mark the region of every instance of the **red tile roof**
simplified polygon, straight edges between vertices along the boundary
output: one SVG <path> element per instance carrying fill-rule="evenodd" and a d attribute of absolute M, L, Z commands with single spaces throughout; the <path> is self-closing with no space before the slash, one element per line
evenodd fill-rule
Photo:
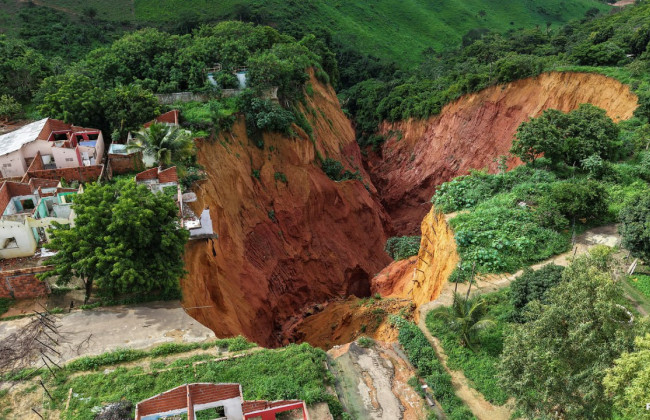
<path fill-rule="evenodd" d="M 147 128 L 154 123 L 164 123 L 178 125 L 179 123 L 179 110 L 172 110 L 160 115 L 153 120 L 148 122 L 144 124 L 144 128 Z"/>

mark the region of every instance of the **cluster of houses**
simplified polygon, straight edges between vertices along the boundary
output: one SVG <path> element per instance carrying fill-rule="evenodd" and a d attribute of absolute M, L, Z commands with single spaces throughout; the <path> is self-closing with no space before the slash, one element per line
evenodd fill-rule
<path fill-rule="evenodd" d="M 83 184 L 110 177 L 114 174 L 137 173 L 135 179 L 138 184 L 144 184 L 155 193 L 172 190 L 178 205 L 183 227 L 190 231 L 190 239 L 210 238 L 214 236 L 209 209 L 205 209 L 200 216 L 196 216 L 186 204 L 196 200 L 194 193 L 182 194 L 176 168 L 160 169 L 154 166 L 154 159 L 139 152 L 129 151 L 124 144 L 111 144 L 105 159 L 105 144 L 102 132 L 96 129 L 80 127 L 50 118 L 45 118 L 0 136 L 0 259 L 34 256 L 42 244 L 48 241 L 48 229 L 55 222 L 62 224 L 74 224 L 75 213 L 72 202 L 74 195 L 83 193 Z M 173 125 L 179 125 L 179 113 L 173 110 L 146 124 L 145 128 L 155 122 Z"/>

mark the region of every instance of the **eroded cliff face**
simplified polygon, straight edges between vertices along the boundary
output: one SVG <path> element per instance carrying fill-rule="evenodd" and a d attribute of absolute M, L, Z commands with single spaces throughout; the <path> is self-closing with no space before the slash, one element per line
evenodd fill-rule
<path fill-rule="evenodd" d="M 413 120 L 382 124 L 381 131 L 388 139 L 382 147 L 381 154 L 371 157 L 367 163 L 367 167 L 398 233 L 403 234 L 417 234 L 420 223 L 431 207 L 429 202 L 435 191 L 436 186 L 457 176 L 467 174 L 469 170 L 486 168 L 494 173 L 497 165 L 495 159 L 508 153 L 517 127 L 530 117 L 538 116 L 545 109 L 553 108 L 567 112 L 577 108 L 581 103 L 591 103 L 606 110 L 609 116 L 616 121 L 630 118 L 637 106 L 637 97 L 624 85 L 614 79 L 595 74 L 579 73 L 547 73 L 540 76 L 486 89 L 478 93 L 464 96 L 457 101 L 446 106 L 440 114 L 427 120 Z M 511 168 L 521 163 L 516 159 L 510 159 L 507 165 Z"/>
<path fill-rule="evenodd" d="M 297 138 L 289 138 L 274 134 L 264 135 L 264 150 L 259 149 L 248 139 L 243 119 L 238 120 L 232 131 L 213 143 L 205 142 L 199 146 L 198 161 L 205 167 L 208 177 L 197 190 L 198 201 L 194 205 L 195 212 L 209 207 L 217 239 L 189 242 L 185 258 L 188 274 L 182 282 L 183 303 L 189 314 L 221 336 L 242 334 L 262 345 L 273 347 L 284 343 L 283 327 L 295 321 L 305 307 L 337 297 L 354 295 L 362 298 L 371 294 L 370 279 L 391 261 L 383 249 L 389 224 L 387 215 L 374 194 L 374 188 L 362 166 L 360 154 L 351 125 L 340 109 L 335 93 L 312 78 L 314 90 L 305 112 L 314 129 L 314 143 L 299 128 Z M 359 169 L 365 181 L 334 182 L 323 173 L 316 161 L 317 149 L 321 156 L 340 160 L 349 170 Z"/>
<path fill-rule="evenodd" d="M 421 233 L 422 237 L 418 255 L 406 260 L 394 262 L 379 273 L 372 281 L 373 293 L 379 293 L 383 296 L 406 298 L 417 306 L 435 300 L 440 294 L 444 285 L 460 260 L 458 253 L 453 231 L 447 222 L 445 215 L 437 211 L 433 206 L 421 223 Z"/>

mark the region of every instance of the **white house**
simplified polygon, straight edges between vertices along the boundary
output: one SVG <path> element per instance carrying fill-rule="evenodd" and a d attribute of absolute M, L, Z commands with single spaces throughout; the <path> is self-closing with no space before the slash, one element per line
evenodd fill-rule
<path fill-rule="evenodd" d="M 96 165 L 102 162 L 104 151 L 104 143 L 103 136 L 100 130 L 79 127 L 57 120 L 46 118 L 29 124 L 9 133 L 0 136 L 0 178 L 22 177 L 26 173 L 32 160 L 39 151 L 43 159 L 44 169 L 56 169 Z"/>

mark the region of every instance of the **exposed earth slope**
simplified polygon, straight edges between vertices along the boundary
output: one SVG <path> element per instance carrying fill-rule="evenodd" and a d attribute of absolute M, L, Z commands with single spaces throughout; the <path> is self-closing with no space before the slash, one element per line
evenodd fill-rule
<path fill-rule="evenodd" d="M 630 118 L 637 106 L 637 98 L 627 86 L 614 79 L 595 74 L 581 73 L 547 73 L 539 76 L 485 89 L 479 93 L 468 95 L 446 106 L 440 114 L 427 120 L 412 120 L 383 124 L 381 130 L 388 138 L 381 150 L 381 156 L 375 156 L 368 161 L 368 169 L 380 196 L 399 234 L 416 234 L 419 230 L 420 222 L 430 209 L 429 203 L 436 186 L 457 176 L 467 174 L 470 169 L 488 168 L 492 172 L 496 170 L 496 159 L 501 155 L 507 155 L 517 128 L 521 122 L 538 115 L 545 109 L 553 108 L 566 112 L 576 109 L 581 103 L 590 103 L 606 110 L 609 116 L 616 121 Z M 511 168 L 520 163 L 517 159 L 510 159 L 507 165 Z"/>
<path fill-rule="evenodd" d="M 361 158 L 351 125 L 340 109 L 335 93 L 312 79 L 315 94 L 307 100 L 314 113 L 306 112 L 314 130 L 314 144 L 298 127 L 293 128 L 301 133 L 296 139 L 274 134 L 264 136 L 265 147 L 262 151 L 249 140 L 243 120 L 237 121 L 232 133 L 214 143 L 204 142 L 198 153 L 199 162 L 205 166 L 208 176 L 198 192 L 197 211 L 209 206 L 218 239 L 192 242 L 187 246 L 186 261 L 187 277 L 183 284 L 184 306 L 190 308 L 189 313 L 220 336 L 243 334 L 262 345 L 275 346 L 282 344 L 282 326 L 300 315 L 305 307 L 337 297 L 355 296 L 365 297 L 371 294 L 370 279 L 391 261 L 384 251 L 388 218 L 375 196 L 367 174 L 362 169 Z M 331 181 L 318 166 L 316 145 L 321 156 L 339 160 L 351 170 L 359 169 L 366 182 L 353 180 L 340 182 Z"/>

